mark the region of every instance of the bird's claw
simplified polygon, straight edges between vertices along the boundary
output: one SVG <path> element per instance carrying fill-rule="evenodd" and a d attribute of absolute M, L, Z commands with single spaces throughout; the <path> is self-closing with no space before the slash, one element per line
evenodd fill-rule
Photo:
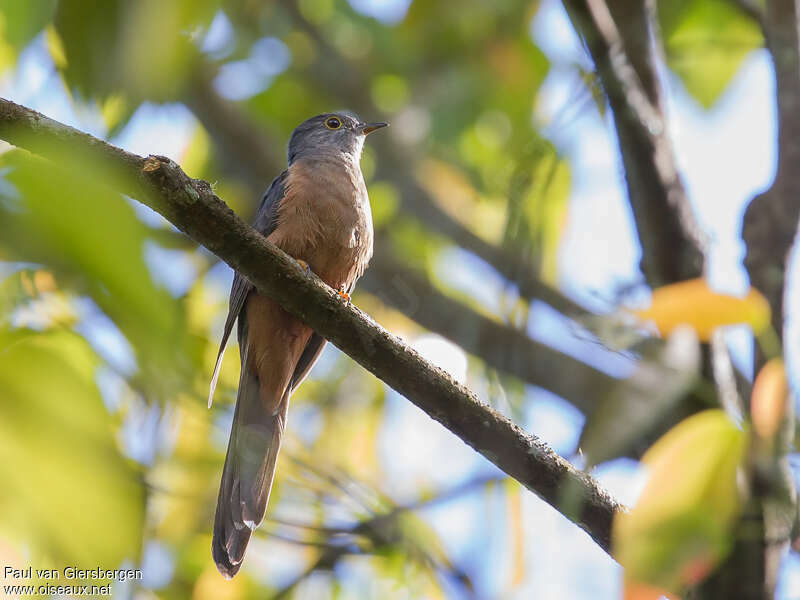
<path fill-rule="evenodd" d="M 310 275 L 311 273 L 311 269 L 309 265 L 306 261 L 299 259 L 295 259 L 295 261 L 304 271 L 306 275 Z"/>
<path fill-rule="evenodd" d="M 337 291 L 337 295 L 345 301 L 347 305 L 351 305 L 351 298 L 344 288 L 345 287 L 340 287 Z"/>

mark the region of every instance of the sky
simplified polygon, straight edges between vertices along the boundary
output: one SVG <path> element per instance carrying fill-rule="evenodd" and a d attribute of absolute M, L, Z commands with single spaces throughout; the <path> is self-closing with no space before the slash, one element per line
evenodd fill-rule
<path fill-rule="evenodd" d="M 609 307 L 621 286 L 640 282 L 638 247 L 627 202 L 613 127 L 593 110 L 562 111 L 573 103 L 578 84 L 569 63 L 588 62 L 558 0 L 544 0 L 531 26 L 531 36 L 550 58 L 552 65 L 535 116 L 561 153 L 568 157 L 573 174 L 568 221 L 559 253 L 560 286 L 570 294 L 600 309 Z M 775 169 L 775 120 L 771 64 L 764 50 L 751 53 L 724 95 L 710 111 L 703 110 L 671 75 L 663 73 L 671 136 L 688 191 L 700 221 L 712 237 L 709 279 L 718 289 L 741 294 L 748 281 L 741 265 L 743 248 L 739 235 L 742 214 L 750 197 L 769 185 Z M 456 562 L 476 568 L 478 590 L 502 598 L 577 599 L 619 598 L 622 570 L 578 528 L 529 492 L 521 493 L 527 578 L 522 586 L 507 590 L 510 573 L 494 565 L 510 565 L 507 511 L 500 493 L 494 500 L 481 491 L 424 510 L 420 513 L 439 534 Z M 389 491 L 399 502 L 426 484 L 453 486 L 480 473 L 497 474 L 497 470 L 399 395 L 389 393 L 385 419 L 393 428 L 378 450 L 381 466 L 397 486 Z M 3 95 L 80 129 L 102 136 L 103 122 L 95 111 L 76 112 L 63 90 L 42 42 L 34 44 L 22 54 L 17 72 L 0 80 Z M 143 105 L 114 143 L 139 154 L 162 154 L 179 161 L 197 123 L 183 105 Z M 543 390 L 529 388 L 523 426 L 569 458 L 574 454 L 583 418 L 573 407 Z M 587 352 L 563 320 L 538 304 L 529 334 L 621 377 L 630 372 L 631 364 L 614 353 Z M 471 293 L 479 288 L 488 307 L 499 307 L 504 290 L 501 280 L 479 261 L 455 249 L 442 255 L 438 271 L 449 286 Z M 123 370 L 134 368 L 132 352 L 113 324 L 87 306 L 81 320 L 82 332 Z M 634 462 L 622 460 L 597 467 L 595 475 L 621 502 L 633 503 L 647 476 Z M 147 259 L 157 279 L 175 294 L 182 293 L 193 279 L 193 266 L 177 254 L 151 248 Z M 425 334 L 411 341 L 422 354 L 470 385 L 466 354 L 438 336 Z M 158 436 L 159 418 L 143 408 L 139 421 L 130 425 L 128 453 L 144 462 L 153 459 L 153 442 Z M 246 60 L 260 64 L 258 87 L 264 87 L 291 60 L 278 40 L 266 38 Z M 356 9 L 390 23 L 402 19 L 410 0 L 350 0 Z M 259 91 L 247 77 L 252 63 L 226 68 L 217 84 L 233 99 Z M 155 544 L 146 554 L 145 569 L 154 588 L 168 579 L 171 562 L 170 549 Z M 281 546 L 283 561 L 264 562 L 250 556 L 250 567 L 276 578 L 293 576 L 292 548 Z M 780 582 L 780 598 L 800 597 L 800 559 L 788 557 Z M 747 330 L 740 328 L 728 334 L 737 362 L 746 365 L 753 346 Z M 209 53 L 224 53 L 229 32 L 223 19 L 216 21 L 204 47 Z M 223 264 L 211 276 L 223 298 L 232 274 Z M 106 373 L 98 377 L 106 397 L 113 396 L 114 379 Z M 358 565 L 341 567 L 358 581 Z M 447 456 L 431 470 L 430 456 Z M 788 362 L 797 373 L 794 356 Z M 143 218 L 155 218 L 144 209 Z"/>

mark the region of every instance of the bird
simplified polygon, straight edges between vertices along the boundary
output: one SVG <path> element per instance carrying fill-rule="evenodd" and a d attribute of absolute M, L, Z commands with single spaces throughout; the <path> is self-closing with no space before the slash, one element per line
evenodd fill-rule
<path fill-rule="evenodd" d="M 245 276 L 235 272 L 229 299 L 229 309 L 208 394 L 210 408 L 227 341 L 236 322 L 241 366 L 234 416 L 219 489 L 212 539 L 212 556 L 220 573 L 229 580 L 240 570 L 251 535 L 264 519 L 275 472 L 276 462 L 286 425 L 289 398 L 309 372 L 325 346 L 325 339 L 257 290 Z M 275 178 L 263 196 L 253 225 L 266 239 L 295 259 L 307 272 L 312 271 L 349 302 L 349 296 L 373 254 L 373 228 L 368 193 L 359 163 L 366 136 L 388 125 L 384 122 L 362 122 L 352 113 L 324 113 L 308 119 L 296 127 L 288 140 L 288 168 Z"/>

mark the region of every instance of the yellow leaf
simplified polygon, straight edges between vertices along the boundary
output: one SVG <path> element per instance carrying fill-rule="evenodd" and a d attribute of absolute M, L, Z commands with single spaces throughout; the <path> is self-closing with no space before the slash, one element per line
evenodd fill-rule
<path fill-rule="evenodd" d="M 510 534 L 512 542 L 512 571 L 510 585 L 512 589 L 517 587 L 524 581 L 525 575 L 525 561 L 524 532 L 522 520 L 522 508 L 521 487 L 516 481 L 509 479 L 506 484 L 506 488 L 508 507 Z"/>
<path fill-rule="evenodd" d="M 246 583 L 244 578 L 240 577 L 230 581 L 226 581 L 217 571 L 212 565 L 205 570 L 195 582 L 191 598 L 195 600 L 237 600 L 243 596 L 245 591 Z"/>
<path fill-rule="evenodd" d="M 751 398 L 751 418 L 754 430 L 759 437 L 766 439 L 772 439 L 779 430 L 786 412 L 789 390 L 784 364 L 781 358 L 775 358 L 766 363 L 758 373 L 753 388 Z"/>
<path fill-rule="evenodd" d="M 128 112 L 129 109 L 128 102 L 122 93 L 117 92 L 107 97 L 101 104 L 101 114 L 106 127 L 111 130 L 118 126 Z"/>
<path fill-rule="evenodd" d="M 191 177 L 202 177 L 211 155 L 211 140 L 206 130 L 198 124 L 194 132 L 191 140 L 186 146 L 181 157 L 181 165 L 185 172 Z"/>
<path fill-rule="evenodd" d="M 613 547 L 615 557 L 626 570 L 626 578 L 651 584 L 670 590 L 678 590 L 705 577 L 729 550 L 731 539 L 730 529 L 738 515 L 740 507 L 737 473 L 745 453 L 747 437 L 722 410 L 715 409 L 702 412 L 687 418 L 659 439 L 643 457 L 642 462 L 649 467 L 650 476 L 637 504 L 629 513 L 622 513 L 616 517 L 613 528 Z"/>
<path fill-rule="evenodd" d="M 3 493 L 0 499 L 0 536 L 23 541 L 34 557 L 49 557 L 57 566 L 74 565 L 84 568 L 98 567 L 113 568 L 140 554 L 145 502 L 140 470 L 121 455 L 114 436 L 113 421 L 105 407 L 95 381 L 96 368 L 100 360 L 86 341 L 64 328 L 38 333 L 19 329 L 12 331 L 0 331 L 0 456 L 0 479 L 3 483 Z"/>
<path fill-rule="evenodd" d="M 33 283 L 37 292 L 40 293 L 52 292 L 56 291 L 57 287 L 54 277 L 51 272 L 41 269 L 39 269 L 33 273 Z"/>
<path fill-rule="evenodd" d="M 677 327 L 682 324 L 688 324 L 696 330 L 699 338 L 704 341 L 709 341 L 715 329 L 722 326 L 738 324 L 749 324 L 756 335 L 765 330 L 770 325 L 770 306 L 761 293 L 751 288 L 745 297 L 737 297 L 713 291 L 705 280 L 698 278 L 664 286 L 653 291 L 651 306 L 647 309 L 632 312 L 640 319 L 653 322 L 662 336 L 667 336 Z"/>
<path fill-rule="evenodd" d="M 68 63 L 62 38 L 52 25 L 48 25 L 45 30 L 46 43 L 52 59 L 55 65 L 59 69 L 64 69 Z"/>

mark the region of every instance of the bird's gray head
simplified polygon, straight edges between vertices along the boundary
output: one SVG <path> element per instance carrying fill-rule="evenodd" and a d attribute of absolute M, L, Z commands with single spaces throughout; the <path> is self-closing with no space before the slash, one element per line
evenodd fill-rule
<path fill-rule="evenodd" d="M 360 158 L 364 140 L 367 134 L 388 125 L 383 122 L 364 123 L 350 115 L 339 113 L 327 113 L 312 117 L 299 125 L 292 133 L 288 147 L 288 160 L 290 164 L 299 158 L 311 158 L 338 157 L 353 160 L 357 163 Z"/>

